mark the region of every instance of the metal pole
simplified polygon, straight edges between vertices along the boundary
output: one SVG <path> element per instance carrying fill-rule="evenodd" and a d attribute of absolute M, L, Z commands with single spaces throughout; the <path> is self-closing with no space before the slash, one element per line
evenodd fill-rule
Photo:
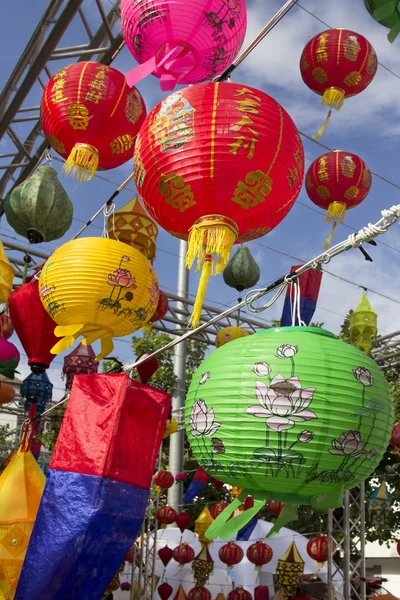
<path fill-rule="evenodd" d="M 365 545 L 365 535 L 366 531 L 365 522 L 365 481 L 362 481 L 359 486 L 359 495 L 360 517 L 360 565 L 361 587 L 361 600 L 366 600 L 366 585 L 365 581 L 366 575 L 366 568 Z"/>
<path fill-rule="evenodd" d="M 186 338 L 182 343 L 175 346 L 174 351 L 174 374 L 176 378 L 175 388 L 172 395 L 172 411 L 180 411 L 184 406 L 186 391 L 186 365 L 187 343 Z M 184 429 L 170 436 L 169 470 L 174 476 L 179 473 L 183 473 L 184 437 Z M 179 261 L 177 291 L 177 295 L 184 300 L 188 298 L 189 272 L 185 263 L 185 259 L 187 251 L 187 242 L 181 240 L 179 250 Z M 168 504 L 173 507 L 179 512 L 182 504 L 182 487 L 178 485 L 174 485 L 168 491 Z M 185 307 L 183 303 L 177 301 L 177 308 L 183 311 Z M 186 327 L 184 319 L 181 324 L 177 325 L 177 329 L 181 330 Z"/>
<path fill-rule="evenodd" d="M 333 596 L 332 592 L 333 580 L 332 582 L 333 567 L 332 563 L 333 557 L 332 545 L 333 537 L 333 511 L 331 508 L 328 512 L 328 552 L 327 575 L 327 580 L 328 585 L 327 596 L 327 600 L 332 600 L 332 596 Z"/>
<path fill-rule="evenodd" d="M 350 600 L 350 572 L 351 550 L 351 544 L 350 517 L 350 492 L 346 491 L 344 495 L 344 541 L 343 545 L 344 553 L 343 569 L 344 585 L 344 600 Z"/>

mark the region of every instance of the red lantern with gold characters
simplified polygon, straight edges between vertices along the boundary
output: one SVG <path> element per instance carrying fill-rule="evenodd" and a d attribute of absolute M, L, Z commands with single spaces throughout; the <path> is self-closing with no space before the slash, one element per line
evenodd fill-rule
<path fill-rule="evenodd" d="M 278 502 L 273 500 L 269 500 L 267 503 L 267 507 L 270 513 L 275 516 L 278 517 L 286 503 L 282 502 Z"/>
<path fill-rule="evenodd" d="M 221 547 L 218 554 L 220 560 L 227 565 L 228 569 L 232 569 L 236 565 L 240 563 L 243 558 L 244 554 L 243 550 L 239 545 L 234 542 L 229 542 Z"/>
<path fill-rule="evenodd" d="M 67 161 L 64 167 L 66 173 L 76 174 L 79 180 L 91 179 L 97 169 L 106 170 L 120 166 L 132 158 L 137 134 L 146 116 L 146 109 L 142 98 L 137 89 L 128 87 L 124 75 L 114 68 L 95 62 L 78 62 L 65 67 L 52 76 L 44 88 L 41 106 L 42 127 L 46 138 L 51 147 Z"/>
<path fill-rule="evenodd" d="M 153 476 L 153 481 L 158 488 L 163 489 L 169 489 L 173 485 L 175 480 L 173 475 L 167 470 L 160 470 Z"/>
<path fill-rule="evenodd" d="M 186 564 L 192 562 L 195 557 L 195 553 L 191 546 L 186 543 L 182 543 L 173 550 L 173 559 L 178 562 L 180 567 L 182 567 Z"/>
<path fill-rule="evenodd" d="M 293 205 L 301 189 L 304 165 L 304 151 L 297 129 L 288 113 L 272 98 L 261 91 L 241 84 L 222 82 L 212 82 L 183 89 L 167 97 L 150 112 L 139 133 L 134 155 L 135 181 L 142 200 L 151 217 L 173 236 L 189 241 L 187 264 L 189 268 L 195 263 L 198 270 L 202 267 L 198 293 L 192 317 L 193 326 L 198 324 L 210 274 L 222 273 L 233 245 L 259 238 L 275 228 L 285 217 Z"/>
<path fill-rule="evenodd" d="M 227 597 L 227 600 L 252 600 L 252 598 L 251 593 L 246 590 L 241 586 L 238 586 L 230 592 L 229 593 Z"/>
<path fill-rule="evenodd" d="M 310 540 L 307 545 L 307 552 L 312 559 L 316 560 L 317 563 L 325 563 L 328 559 L 328 536 L 324 535 L 320 535 Z M 332 541 L 332 549 L 334 552 L 336 545 Z"/>
<path fill-rule="evenodd" d="M 261 569 L 262 566 L 267 564 L 272 560 L 273 554 L 271 547 L 263 542 L 259 541 L 251 545 L 247 550 L 246 555 L 249 561 L 256 566 L 257 569 Z"/>
<path fill-rule="evenodd" d="M 300 65 L 301 74 L 304 82 L 310 89 L 322 97 L 321 103 L 340 110 L 345 99 L 356 95 L 363 91 L 371 82 L 376 74 L 378 63 L 377 56 L 373 47 L 362 35 L 346 29 L 331 29 L 320 33 L 310 40 L 306 45 L 301 56 Z M 316 137 L 318 139 L 326 127 L 322 127 Z M 330 116 L 330 112 L 328 117 L 325 126 Z"/>
<path fill-rule="evenodd" d="M 211 517 L 215 520 L 218 516 L 224 509 L 228 507 L 229 503 L 222 501 L 219 502 L 211 506 L 210 511 Z"/>
<path fill-rule="evenodd" d="M 177 514 L 175 510 L 171 507 L 167 506 L 162 506 L 157 509 L 156 513 L 156 517 L 159 522 L 164 525 L 168 525 L 173 523 L 175 520 Z"/>
<path fill-rule="evenodd" d="M 319 207 L 327 211 L 325 219 L 333 224 L 332 230 L 326 241 L 325 247 L 329 246 L 338 223 L 342 223 L 345 218 L 346 211 L 360 204 L 369 193 L 372 183 L 371 171 L 363 160 L 355 154 L 341 151 L 333 151 L 325 154 L 316 159 L 309 167 L 306 177 L 306 191 L 311 201 Z"/>
<path fill-rule="evenodd" d="M 208 589 L 204 588 L 205 587 L 199 588 L 194 587 L 189 591 L 188 596 L 188 600 L 211 600 L 212 596 Z"/>

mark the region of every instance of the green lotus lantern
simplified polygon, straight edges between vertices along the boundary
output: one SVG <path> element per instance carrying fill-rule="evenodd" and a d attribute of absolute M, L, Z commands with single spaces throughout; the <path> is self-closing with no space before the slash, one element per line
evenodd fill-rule
<path fill-rule="evenodd" d="M 6 198 L 4 208 L 8 223 L 18 234 L 28 239 L 31 244 L 47 242 L 61 238 L 68 230 L 72 224 L 73 210 L 72 203 L 63 187 L 59 181 L 55 169 L 47 166 L 41 166 L 21 184 L 16 187 Z"/>
<path fill-rule="evenodd" d="M 340 507 L 343 491 L 351 488 L 368 477 L 379 463 L 390 439 L 393 422 L 393 409 L 388 385 L 379 367 L 369 356 L 324 330 L 310 327 L 285 327 L 278 329 L 269 329 L 234 341 L 218 349 L 207 357 L 195 374 L 188 392 L 185 412 L 186 430 L 191 447 L 198 461 L 210 475 L 226 483 L 243 488 L 256 499 L 255 512 L 269 499 L 294 504 L 311 505 L 322 508 Z"/>
<path fill-rule="evenodd" d="M 400 32 L 400 0 L 363 0 L 368 11 L 377 22 L 391 30 L 388 35 L 388 40 L 392 43 L 394 42 Z"/>

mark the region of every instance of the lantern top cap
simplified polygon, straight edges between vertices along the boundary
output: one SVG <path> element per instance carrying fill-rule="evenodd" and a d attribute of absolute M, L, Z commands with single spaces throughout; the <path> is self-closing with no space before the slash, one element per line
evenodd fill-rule
<path fill-rule="evenodd" d="M 289 332 L 294 334 L 304 332 L 320 335 L 327 337 L 336 338 L 336 336 L 332 333 L 327 330 L 317 327 L 293 326 L 289 326 L 285 327 L 280 327 L 265 329 L 257 332 L 253 335 L 270 335 L 274 333 Z"/>

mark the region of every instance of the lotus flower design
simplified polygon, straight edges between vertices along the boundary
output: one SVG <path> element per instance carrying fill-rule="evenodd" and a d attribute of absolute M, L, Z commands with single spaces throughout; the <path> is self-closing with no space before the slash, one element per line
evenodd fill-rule
<path fill-rule="evenodd" d="M 363 386 L 368 387 L 372 386 L 374 382 L 373 376 L 367 368 L 360 366 L 353 370 L 353 373 L 355 377 Z"/>
<path fill-rule="evenodd" d="M 195 437 L 200 436 L 204 436 L 208 437 L 213 436 L 222 424 L 215 421 L 215 415 L 213 409 L 208 410 L 206 402 L 200 399 L 193 404 L 193 405 L 189 422 L 191 429 L 191 434 Z"/>
<path fill-rule="evenodd" d="M 344 456 L 351 458 L 357 458 L 362 455 L 366 453 L 365 446 L 367 441 L 362 441 L 360 435 L 359 431 L 348 430 L 350 431 L 343 432 L 338 439 L 334 439 L 332 442 L 332 448 L 328 451 L 332 454 Z"/>
<path fill-rule="evenodd" d="M 108 283 L 112 286 L 130 289 L 137 289 L 136 281 L 135 277 L 132 277 L 130 271 L 126 269 L 118 268 L 113 273 L 108 275 Z"/>

